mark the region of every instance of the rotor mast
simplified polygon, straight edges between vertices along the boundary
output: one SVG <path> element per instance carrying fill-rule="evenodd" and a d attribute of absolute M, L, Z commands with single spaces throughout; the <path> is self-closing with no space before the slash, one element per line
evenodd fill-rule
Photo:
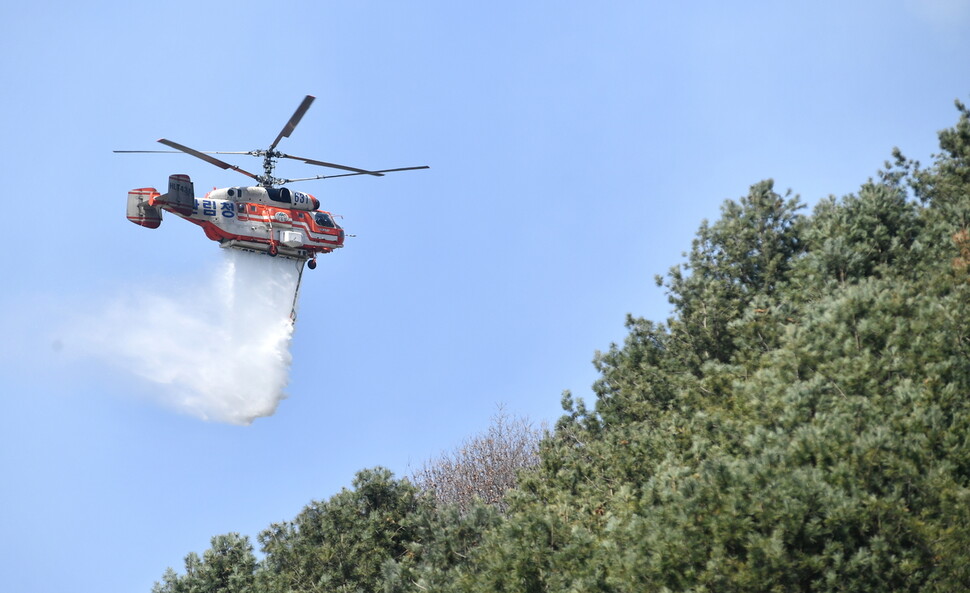
<path fill-rule="evenodd" d="M 263 163 L 264 175 L 260 176 L 258 180 L 261 187 L 271 187 L 281 181 L 273 177 L 272 173 L 276 163 L 279 153 L 272 150 L 268 150 L 266 151 L 254 151 L 256 156 L 263 156 Z"/>

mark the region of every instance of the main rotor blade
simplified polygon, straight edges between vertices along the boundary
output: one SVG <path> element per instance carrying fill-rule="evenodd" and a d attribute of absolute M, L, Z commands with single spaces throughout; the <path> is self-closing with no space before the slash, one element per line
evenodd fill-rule
<path fill-rule="evenodd" d="M 201 159 L 223 169 L 231 169 L 237 171 L 254 179 L 259 180 L 258 176 L 221 160 L 204 153 L 163 138 L 158 140 L 158 142 L 166 145 Z"/>
<path fill-rule="evenodd" d="M 303 100 L 293 115 L 269 148 L 269 152 L 273 151 L 282 138 L 289 137 L 304 115 L 316 97 L 307 95 Z"/>
<path fill-rule="evenodd" d="M 374 171 L 370 171 L 332 175 L 325 175 L 303 178 L 281 180 L 282 183 L 287 183 L 312 180 L 328 179 L 335 178 L 368 174 L 379 174 L 402 171 L 424 169 L 431 168 L 428 166 L 417 166 L 415 167 L 408 167 Z"/>
<path fill-rule="evenodd" d="M 382 170 L 374 171 L 374 173 L 384 173 L 414 170 L 429 169 L 429 166 L 425 165 L 426 166 L 418 166 L 398 168 Z"/>
<path fill-rule="evenodd" d="M 165 150 L 113 150 L 114 153 L 174 153 L 178 153 L 181 151 Z"/>
<path fill-rule="evenodd" d="M 113 153 L 155 153 L 176 154 L 180 154 L 184 152 L 179 150 L 114 150 Z M 252 151 L 196 151 L 206 154 L 229 154 L 252 155 Z"/>
<path fill-rule="evenodd" d="M 280 158 L 286 158 L 303 161 L 304 163 L 327 167 L 355 172 L 357 174 L 365 174 L 381 176 L 379 172 L 372 171 L 368 170 L 321 161 L 302 157 L 280 154 Z"/>

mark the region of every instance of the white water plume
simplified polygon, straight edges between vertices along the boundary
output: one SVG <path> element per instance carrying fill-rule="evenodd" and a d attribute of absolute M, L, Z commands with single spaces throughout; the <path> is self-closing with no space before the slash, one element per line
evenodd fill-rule
<path fill-rule="evenodd" d="M 302 262 L 227 249 L 221 270 L 209 280 L 196 283 L 174 283 L 163 289 L 145 290 L 119 298 L 82 330 L 80 338 L 86 344 L 88 353 L 155 385 L 158 396 L 165 404 L 204 419 L 237 424 L 249 424 L 256 418 L 272 415 L 283 398 L 291 359 L 289 345 L 293 330 L 291 316 L 299 284 Z"/>

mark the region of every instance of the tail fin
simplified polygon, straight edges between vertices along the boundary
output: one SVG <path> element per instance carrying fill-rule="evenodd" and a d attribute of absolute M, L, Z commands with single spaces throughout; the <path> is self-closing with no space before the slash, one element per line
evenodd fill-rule
<path fill-rule="evenodd" d="M 150 199 L 160 196 L 155 188 L 141 188 L 129 191 L 128 195 L 127 218 L 132 222 L 141 226 L 154 229 L 160 226 L 162 219 L 162 213 L 160 209 L 149 204 Z"/>
<path fill-rule="evenodd" d="M 169 177 L 169 186 L 168 193 L 160 198 L 167 202 L 175 212 L 186 216 L 191 215 L 195 205 L 194 198 L 194 187 L 188 175 L 180 174 L 174 174 Z"/>

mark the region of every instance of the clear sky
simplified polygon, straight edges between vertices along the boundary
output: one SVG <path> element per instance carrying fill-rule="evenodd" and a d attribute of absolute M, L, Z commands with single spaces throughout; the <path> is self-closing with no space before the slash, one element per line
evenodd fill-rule
<path fill-rule="evenodd" d="M 956 122 L 953 99 L 970 100 L 970 4 L 967 0 L 738 2 L 256 2 L 38 2 L 0 6 L 0 158 L 6 177 L 0 344 L 0 568 L 8 591 L 143 592 L 190 551 L 203 552 L 212 535 L 236 531 L 250 536 L 349 485 L 356 470 L 381 465 L 401 475 L 485 428 L 498 405 L 538 422 L 555 422 L 564 388 L 591 400 L 593 353 L 623 339 L 627 312 L 661 321 L 671 310 L 652 277 L 680 261 L 701 221 L 766 177 L 811 203 L 829 194 L 849 194 L 882 166 L 894 146 L 925 162 L 936 149 L 936 132 Z M 103 363 L 80 365 L 68 328 L 83 326 L 109 342 L 114 334 L 97 320 L 124 298 L 157 314 L 150 293 L 167 290 L 187 308 L 220 306 L 220 293 L 205 288 L 226 256 L 194 226 L 170 216 L 158 231 L 140 228 L 125 221 L 125 196 L 132 187 L 164 187 L 170 173 L 190 174 L 198 191 L 247 183 L 246 178 L 184 155 L 117 155 L 113 149 L 155 149 L 160 136 L 203 150 L 249 150 L 268 146 L 306 93 L 318 98 L 282 149 L 288 153 L 371 169 L 428 164 L 431 170 L 310 182 L 295 186 L 316 195 L 355 237 L 304 277 L 286 398 L 273 415 L 244 426 L 205 421 L 167 406 L 158 388 Z M 232 366 L 207 355 L 208 332 L 198 330 L 183 345 L 208 367 Z M 276 173 L 291 178 L 322 172 L 287 162 Z"/>

